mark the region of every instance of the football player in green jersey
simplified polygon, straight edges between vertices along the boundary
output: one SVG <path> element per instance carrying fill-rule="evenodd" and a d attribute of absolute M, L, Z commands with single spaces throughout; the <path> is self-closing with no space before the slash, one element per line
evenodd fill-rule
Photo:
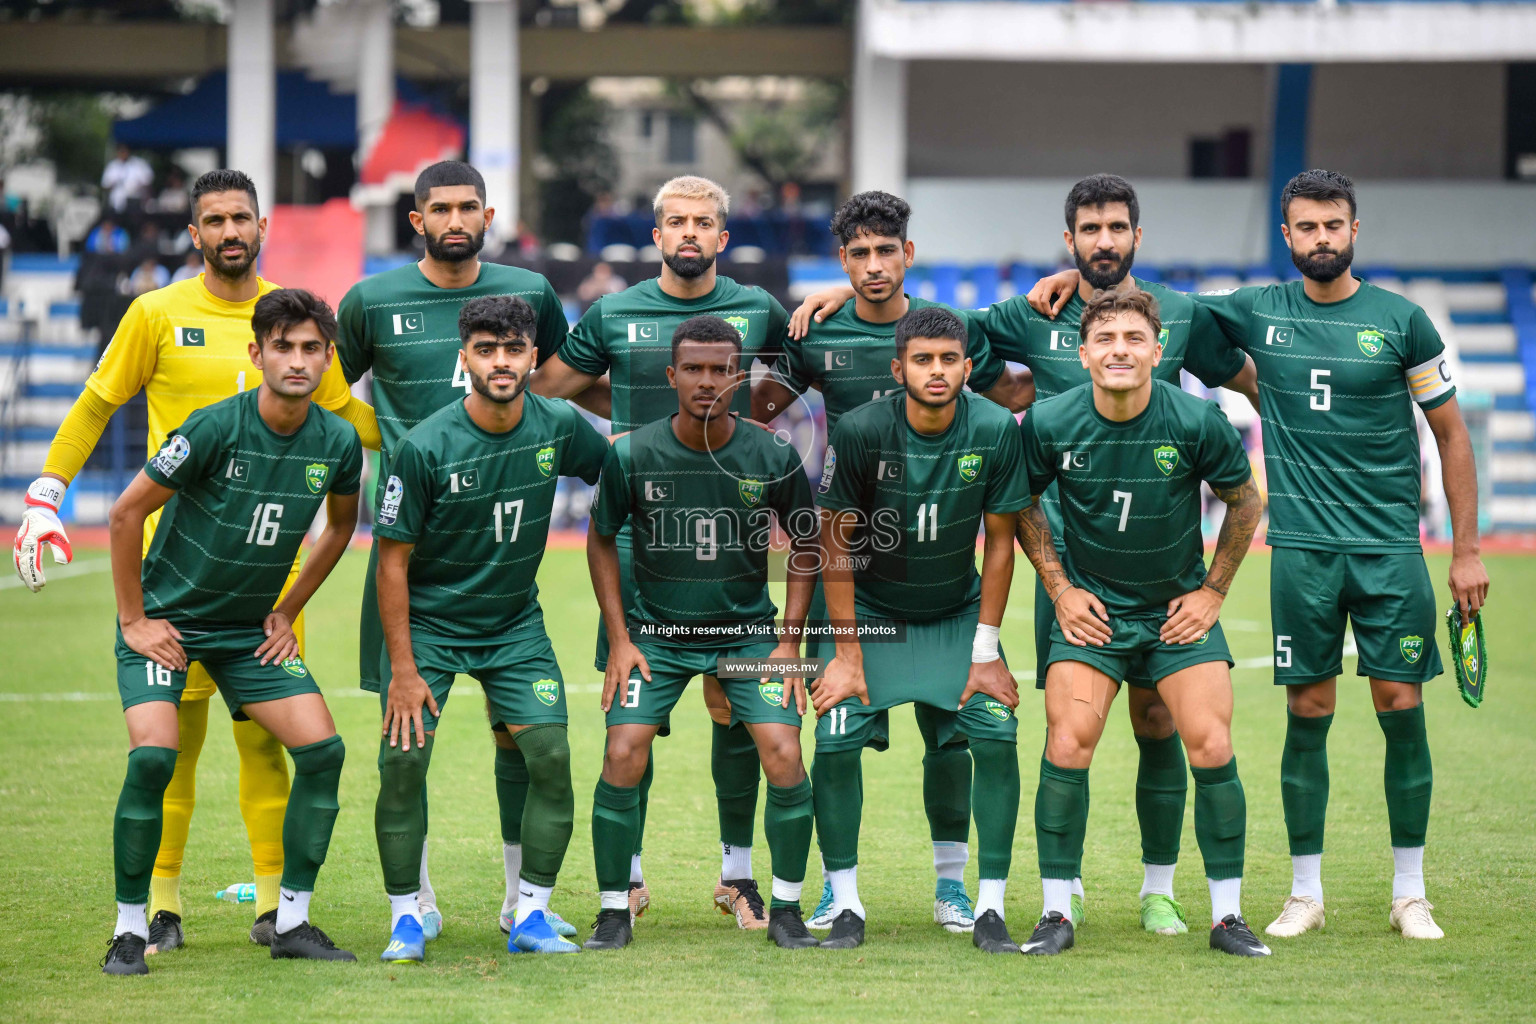
<path fill-rule="evenodd" d="M 390 461 L 404 434 L 439 409 L 463 400 L 473 388 L 463 365 L 458 322 L 461 307 L 470 300 L 491 295 L 512 295 L 527 301 L 537 313 L 538 358 L 545 361 L 561 346 L 568 328 L 562 305 L 548 280 L 533 271 L 479 260 L 479 255 L 496 210 L 488 205 L 484 179 L 474 167 L 458 161 L 443 161 L 424 168 L 415 181 L 415 209 L 408 214 L 413 228 L 425 241 L 426 252 L 419 261 L 366 278 L 351 288 L 340 303 L 337 353 L 349 382 L 355 382 L 370 370 L 382 437 L 380 484 L 390 476 Z M 522 849 L 519 826 L 529 783 L 505 731 L 492 730 L 497 747 L 497 795 L 501 815 L 506 891 L 499 918 L 503 932 L 510 932 L 518 900 L 518 878 Z M 383 641 L 375 592 L 377 544 L 373 546 L 365 579 L 360 628 L 360 677 L 362 688 L 376 692 Z M 426 938 L 435 939 L 443 923 L 429 878 L 424 848 L 420 886 Z M 552 915 L 563 934 L 575 935 L 575 929 Z M 602 399 L 602 388 L 595 388 L 583 400 Z M 594 410 L 607 416 L 605 405 Z"/>
<path fill-rule="evenodd" d="M 785 410 L 794 398 L 814 386 L 822 391 L 829 435 L 842 415 L 871 400 L 903 391 L 891 371 L 895 323 L 910 310 L 940 305 L 904 292 L 905 275 L 915 261 L 915 244 L 906 237 L 911 207 L 899 197 L 878 190 L 854 195 L 840 206 L 830 223 L 854 300 L 810 325 L 803 338 L 789 337 L 772 371 L 753 387 L 754 418 L 767 423 Z M 934 921 L 953 933 L 969 932 L 974 922 L 974 910 L 963 881 L 969 850 L 971 760 L 963 735 L 947 748 L 937 743 L 940 712 L 921 702 L 912 706 L 925 745 L 923 802 L 928 816 L 936 876 Z M 1029 372 L 1009 369 L 990 349 L 979 315 L 959 313 L 969 332 L 965 354 L 973 361 L 968 387 L 1014 412 L 1028 406 L 1032 395 Z M 833 902 L 830 883 L 824 880 L 821 902 L 809 925 L 813 928 L 830 928 Z M 826 619 L 824 595 L 819 587 L 812 601 L 811 622 Z M 888 731 L 883 723 L 878 732 L 883 741 Z"/>
<path fill-rule="evenodd" d="M 595 790 L 592 827 L 601 908 L 587 949 L 618 949 L 633 939 L 629 902 L 630 855 L 639 829 L 638 791 L 654 738 L 694 675 L 715 679 L 727 697 L 731 720 L 744 723 L 755 743 L 769 787 L 764 829 L 772 859 L 772 897 L 767 924 L 768 938 L 784 949 L 817 946 L 804 924 L 799 903 L 814 822 L 811 787 L 802 763 L 799 734 L 806 701 L 803 679 L 727 676 L 727 659 L 797 659 L 815 573 L 817 521 L 800 455 L 779 437 L 730 413 L 734 392 L 743 387 L 741 332 L 719 316 L 700 316 L 684 321 L 673 334 L 669 382 L 676 390 L 678 412 L 617 438 L 605 464 L 588 535 L 589 563 L 609 639 L 602 703 L 608 727 L 602 774 Z M 775 520 L 791 539 L 783 628 L 776 630 L 768 587 L 768 548 Z M 624 523 L 632 523 L 634 596 L 628 611 L 623 603 L 617 536 Z M 730 899 L 763 906 L 753 878 L 724 872 L 717 886 L 731 890 Z"/>
<path fill-rule="evenodd" d="M 606 373 L 612 381 L 612 426 L 615 433 L 630 431 L 676 412 L 676 398 L 668 382 L 669 340 L 679 324 L 692 317 L 707 314 L 722 317 L 741 334 L 743 369 L 749 369 L 754 358 L 770 362 L 782 343 L 788 316 L 778 302 L 762 288 L 741 285 L 717 272 L 716 259 L 728 241 L 729 196 L 719 184 L 693 175 L 668 180 L 655 195 L 653 239 L 663 255 L 659 277 L 602 297 L 587 310 L 557 355 L 536 372 L 533 388 L 537 395 L 579 398 Z M 730 706 L 718 685 L 706 677 L 703 693 L 713 724 L 711 768 L 716 788 L 722 857 L 721 881 L 752 877 L 751 856 L 760 777 L 757 748 L 744 725 L 732 723 Z M 649 785 L 654 772 L 654 755 L 640 784 L 640 827 L 632 857 L 630 899 L 637 918 L 651 900 L 640 863 Z M 732 888 L 719 883 L 712 894 L 716 906 L 744 927 L 766 927 L 761 905 L 741 898 Z M 632 602 L 630 527 L 618 535 L 624 600 Z M 750 414 L 749 389 L 741 386 L 731 398 L 734 412 Z M 599 622 L 595 662 L 600 669 L 607 657 L 607 638 L 603 622 Z"/>
<path fill-rule="evenodd" d="M 812 691 L 818 719 L 813 769 L 817 832 L 834 899 L 834 921 L 824 946 L 852 949 L 864 941 L 866 914 L 857 887 L 858 843 L 862 810 L 861 753 L 866 744 L 884 748 L 880 730 L 888 708 L 915 701 L 931 705 L 940 747 L 967 740 L 976 770 L 971 802 L 978 835 L 979 888 L 971 937 L 987 953 L 1018 952 L 1004 922 L 1004 897 L 1018 810 L 1017 686 L 997 646 L 1012 573 L 1014 519 L 1029 504 L 1016 425 L 1010 412 L 962 388 L 972 365 L 965 353 L 968 331 L 960 316 L 941 306 L 913 310 L 896 323 L 892 372 L 904 390 L 849 411 L 840 419 L 827 451 L 818 501 L 823 511 L 823 584 L 836 653 Z M 975 569 L 976 537 L 985 525 L 982 574 Z"/>
<path fill-rule="evenodd" d="M 161 838 L 162 798 L 176 762 L 178 738 L 177 708 L 191 662 L 200 662 L 214 680 L 234 718 L 255 720 L 287 748 L 295 767 L 283 828 L 284 865 L 271 957 L 355 961 L 308 921 L 309 904 L 339 808 L 337 795 L 345 748 L 314 679 L 300 657 L 292 623 L 343 554 L 356 523 L 362 454 L 356 429 L 310 401 L 334 355 L 335 317 L 327 305 L 306 291 L 293 289 L 270 292 L 253 307 L 251 359 L 263 376 L 259 387 L 196 411 L 118 497 L 110 516 L 112 568 L 118 608 L 117 679 L 129 735 L 128 767 L 113 822 L 118 922 L 102 966 L 106 974 L 146 974 L 147 908 L 150 875 Z M 291 589 L 278 600 L 300 544 L 323 504 L 327 523 Z M 147 556 L 143 554 L 144 521 L 164 508 Z"/>
<path fill-rule="evenodd" d="M 402 439 L 393 454 L 374 533 L 379 539 L 378 594 L 387 647 L 379 670 L 384 717 L 375 830 L 392 914 L 390 942 L 380 958 L 392 962 L 420 962 L 424 940 L 418 897 L 425 820 L 421 800 L 437 719 L 459 672 L 479 680 L 490 706 L 492 726 L 512 739 L 511 755 L 528 784 L 519 822 L 522 845 L 518 904 L 508 943 L 508 952 L 567 953 L 579 949 L 559 935 L 547 909 L 572 830 L 573 802 L 562 676 L 544 627 L 535 578 L 544 553 L 558 478 L 571 475 L 595 484 L 608 445 L 572 405 L 525 393 L 536 352 L 536 315 L 529 303 L 515 296 L 486 296 L 466 302 L 458 320 L 465 368 L 472 382 L 471 394 L 429 416 Z"/>
<path fill-rule="evenodd" d="M 1287 687 L 1288 723 L 1281 764 L 1282 794 L 1293 865 L 1293 891 L 1267 933 L 1292 937 L 1325 924 L 1320 868 L 1329 784 L 1326 741 L 1334 710 L 1347 619 L 1359 650 L 1357 675 L 1366 676 L 1386 744 L 1384 782 L 1394 867 L 1389 922 L 1407 938 L 1441 938 L 1425 893 L 1422 865 L 1433 779 L 1422 701 L 1422 685 L 1443 671 L 1433 638 L 1439 616 L 1418 533 L 1421 472 L 1414 404 L 1421 410 L 1437 441 L 1454 534 L 1448 589 L 1465 616 L 1477 611 L 1487 597 L 1488 577 L 1479 555 L 1475 462 L 1442 341 L 1421 307 L 1349 274 L 1359 227 L 1353 184 L 1339 172 L 1311 169 L 1291 180 L 1282 192 L 1282 231 L 1303 280 L 1197 297 L 1215 316 L 1233 345 L 1246 351 L 1257 366 L 1270 505 L 1271 610 L 1275 649 L 1275 683 Z M 1047 280 L 1031 296 L 1046 307 L 1057 282 Z"/>
<path fill-rule="evenodd" d="M 1047 734 L 1034 813 L 1044 900 L 1043 914 L 1023 952 L 1054 955 L 1074 945 L 1070 880 L 1079 876 L 1088 813 L 1087 772 L 1120 680 L 1160 689 L 1188 753 L 1196 780 L 1195 826 L 1212 900 L 1211 947 L 1237 956 L 1269 955 L 1242 919 L 1239 905 L 1247 809 L 1231 746 L 1231 659 L 1218 622 L 1219 610 L 1263 512 L 1241 437 L 1216 406 L 1152 376 L 1162 353 L 1156 300 L 1143 290 L 1101 292 L 1088 302 L 1079 324 L 1080 358 L 1093 381 L 1035 405 L 1020 427 L 1030 490 L 1038 499 L 1019 519 L 1020 542 L 1042 578 L 1056 613 L 1045 688 Z M 1211 570 L 1206 574 L 1200 525 L 1202 480 L 1228 505 Z M 1038 496 L 1055 481 L 1061 498 L 1066 561 L 1059 555 Z"/>

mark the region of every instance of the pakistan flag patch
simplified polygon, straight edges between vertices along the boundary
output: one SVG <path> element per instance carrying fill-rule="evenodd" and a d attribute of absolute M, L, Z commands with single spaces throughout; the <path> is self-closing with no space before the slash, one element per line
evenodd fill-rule
<path fill-rule="evenodd" d="M 985 707 L 988 712 L 1000 721 L 1007 721 L 1011 716 L 1011 711 L 1005 704 L 990 700 L 985 701 Z"/>
<path fill-rule="evenodd" d="M 300 657 L 296 656 L 285 660 L 280 663 L 280 667 L 291 676 L 302 678 L 306 677 L 308 673 L 306 666 Z"/>
<path fill-rule="evenodd" d="M 983 456 L 972 453 L 960 456 L 958 460 L 958 470 L 961 477 L 966 483 L 973 482 L 978 476 L 983 460 Z"/>
<path fill-rule="evenodd" d="M 1412 635 L 1401 637 L 1399 643 L 1400 651 L 1405 660 L 1411 664 L 1417 662 L 1422 655 L 1424 647 L 1424 641 L 1421 636 Z"/>
<path fill-rule="evenodd" d="M 555 448 L 551 446 L 540 449 L 536 454 L 536 465 L 543 476 L 549 477 L 552 471 L 556 452 Z"/>
<path fill-rule="evenodd" d="M 1357 333 L 1357 343 L 1361 351 L 1368 357 L 1374 357 L 1380 352 L 1384 345 L 1384 337 L 1381 332 L 1374 330 L 1364 330 Z"/>
<path fill-rule="evenodd" d="M 324 486 L 329 472 L 327 464 L 308 464 L 305 468 L 305 481 L 311 493 L 319 494 Z"/>
<path fill-rule="evenodd" d="M 1160 471 L 1166 476 L 1170 475 L 1179 463 L 1180 457 L 1178 450 L 1172 446 L 1164 445 L 1155 449 L 1153 454 L 1155 463 Z"/>
<path fill-rule="evenodd" d="M 745 341 L 747 337 L 749 329 L 749 319 L 744 316 L 730 316 L 724 318 L 727 323 L 737 330 L 743 341 Z"/>
<path fill-rule="evenodd" d="M 540 702 L 547 706 L 553 706 L 560 698 L 560 684 L 552 679 L 545 679 L 534 682 L 532 686 L 534 694 Z"/>
<path fill-rule="evenodd" d="M 779 682 L 760 683 L 758 688 L 760 696 L 767 704 L 774 706 L 781 706 L 783 697 L 783 684 Z"/>
<path fill-rule="evenodd" d="M 764 485 L 757 480 L 743 479 L 738 482 L 738 494 L 746 507 L 755 507 L 760 501 L 763 493 Z"/>

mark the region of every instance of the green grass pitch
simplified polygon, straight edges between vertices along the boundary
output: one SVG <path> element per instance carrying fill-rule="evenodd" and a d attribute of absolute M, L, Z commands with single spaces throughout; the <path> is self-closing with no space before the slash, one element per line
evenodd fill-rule
<path fill-rule="evenodd" d="M 697 696 L 684 698 L 671 739 L 659 741 L 644 863 L 655 902 L 624 953 L 510 957 L 495 922 L 503 885 L 489 741 L 477 688 L 461 677 L 438 737 L 431 777 L 431 869 L 447 924 L 423 968 L 380 965 L 388 921 L 372 831 L 378 704 L 355 691 L 356 610 L 366 556 L 352 551 L 309 609 L 308 657 L 349 747 L 340 820 L 313 906 L 315 921 L 361 958 L 358 964 L 273 963 L 246 939 L 251 909 L 212 900 L 215 889 L 250 878 L 250 859 L 236 801 L 237 757 L 217 699 L 213 705 L 183 883 L 188 947 L 153 959 L 148 979 L 107 978 L 96 971 L 112 925 L 111 820 L 127 747 L 112 673 L 113 604 L 104 551 L 87 551 L 39 597 L 8 581 L 0 593 L 0 694 L 10 737 L 0 770 L 4 823 L 0 828 L 0 1006 L 9 1020 L 563 1020 L 962 1020 L 966 1019 L 1237 1020 L 1530 1020 L 1536 952 L 1521 920 L 1536 907 L 1536 789 L 1529 780 L 1536 761 L 1536 637 L 1529 625 L 1536 559 L 1490 556 L 1492 686 L 1483 709 L 1464 707 L 1447 675 L 1426 689 L 1437 781 L 1425 875 L 1446 940 L 1408 944 L 1388 928 L 1391 862 L 1380 777 L 1383 745 L 1363 681 L 1347 674 L 1331 739 L 1332 791 L 1325 872 L 1328 930 L 1277 943 L 1269 961 L 1233 961 L 1206 948 L 1208 902 L 1188 806 L 1177 890 L 1190 913 L 1191 935 L 1174 939 L 1145 936 L 1138 923 L 1139 849 L 1133 806 L 1135 749 L 1120 699 L 1096 761 L 1086 859 L 1087 916 L 1076 950 L 1055 959 L 985 957 L 931 923 L 932 867 L 921 798 L 920 742 L 910 714 L 896 711 L 892 751 L 866 757 L 862 889 L 870 915 L 867 945 L 858 951 L 784 953 L 717 914 L 709 902 L 719 860 L 705 712 Z M 1277 775 L 1285 713 L 1268 671 L 1267 555 L 1256 553 L 1245 567 L 1222 616 L 1239 665 L 1234 741 L 1249 801 L 1245 911 L 1257 931 L 1273 917 L 1290 884 Z M 541 574 L 545 615 L 570 686 L 577 828 L 552 905 L 584 930 L 596 908 L 588 821 L 603 739 L 591 653 L 596 614 L 581 551 L 550 551 Z M 1021 705 L 1024 794 L 1007 914 L 1016 939 L 1025 938 L 1040 907 L 1031 812 L 1044 712 L 1032 688 Z M 1031 579 L 1021 559 L 1003 638 L 1017 669 L 1029 663 Z M 1434 556 L 1430 569 L 1444 601 L 1446 558 Z M 768 883 L 767 843 L 757 843 L 757 878 Z M 805 908 L 817 900 L 814 854 Z"/>

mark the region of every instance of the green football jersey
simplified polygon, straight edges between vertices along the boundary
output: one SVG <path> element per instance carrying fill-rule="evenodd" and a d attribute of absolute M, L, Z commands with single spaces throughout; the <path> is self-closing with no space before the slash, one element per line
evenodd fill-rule
<path fill-rule="evenodd" d="M 774 639 L 770 628 L 776 611 L 768 591 L 768 555 L 775 520 L 790 537 L 815 538 L 818 521 L 799 454 L 773 434 L 751 423 L 738 421 L 729 441 L 715 451 L 697 452 L 677 439 L 669 416 L 616 439 L 606 460 L 591 514 L 591 528 L 608 537 L 629 525 L 632 538 L 635 586 L 632 639 L 671 645 L 726 644 Z"/>
<path fill-rule="evenodd" d="M 846 413 L 829 439 L 817 501 L 824 508 L 862 513 L 849 543 L 854 565 L 856 608 L 859 614 L 922 621 L 958 615 L 976 604 L 980 596 L 980 578 L 976 568 L 976 544 L 984 513 L 1014 514 L 1031 504 L 1016 423 L 1011 413 L 981 396 L 962 390 L 951 426 L 939 435 L 920 435 L 906 420 L 906 392 L 890 395 Z"/>
<path fill-rule="evenodd" d="M 337 353 L 349 384 L 373 370 L 373 403 L 380 428 L 386 462 L 406 432 L 443 407 L 470 394 L 472 384 L 461 363 L 458 323 L 462 306 L 472 299 L 494 295 L 513 295 L 528 301 L 537 315 L 535 342 L 540 363 L 549 358 L 564 342 L 568 327 L 560 300 L 549 282 L 540 274 L 521 268 L 482 262 L 478 281 L 466 288 L 444 289 L 429 282 L 415 262 L 362 280 L 348 290 L 338 310 Z"/>
<path fill-rule="evenodd" d="M 612 386 L 612 427 L 615 433 L 630 431 L 677 412 L 677 397 L 667 380 L 666 369 L 671 363 L 671 338 L 676 327 L 685 320 L 698 315 L 715 315 L 732 324 L 743 335 L 742 371 L 749 371 L 754 358 L 771 362 L 781 347 L 787 332 L 788 315 L 779 303 L 762 288 L 741 285 L 726 276 L 717 276 L 715 287 L 707 295 L 687 301 L 663 293 L 656 278 L 599 299 L 582 317 L 559 352 L 563 362 L 580 372 L 599 375 L 609 373 Z M 750 388 L 745 382 L 732 400 L 732 410 L 750 416 Z"/>
<path fill-rule="evenodd" d="M 1307 298 L 1302 281 L 1197 296 L 1217 318 L 1230 342 L 1253 357 L 1258 375 L 1269 507 L 1268 543 L 1272 545 L 1356 553 L 1420 552 L 1419 509 L 1421 486 L 1420 450 L 1412 403 L 1428 411 L 1456 394 L 1441 339 L 1423 309 L 1399 296 L 1363 281 L 1350 299 L 1323 305 Z"/>
<path fill-rule="evenodd" d="M 859 405 L 903 390 L 891 373 L 891 363 L 895 355 L 895 322 L 878 324 L 863 320 L 855 313 L 855 302 L 849 301 L 821 323 L 811 323 L 806 337 L 798 340 L 785 338 L 784 347 L 772 370 L 776 378 L 798 395 L 819 384 L 824 400 L 829 435 L 842 415 Z M 969 332 L 966 353 L 973 363 L 967 387 L 978 394 L 992 388 L 1006 367 L 993 352 L 982 326 L 981 314 L 952 309 L 966 324 Z M 951 308 L 927 299 L 909 297 L 909 311 L 930 307 Z"/>
<path fill-rule="evenodd" d="M 1240 436 L 1215 402 L 1198 398 L 1165 381 L 1154 381 L 1148 408 L 1130 421 L 1114 422 L 1095 409 L 1091 383 L 1034 405 L 1019 428 L 1030 490 L 1038 496 L 1054 483 L 1058 488 L 1064 520 L 1065 567 L 1073 583 L 1097 595 L 1111 614 L 1165 614 L 1168 600 L 1198 588 L 1204 578 L 1200 485 L 1203 479 L 1219 490 L 1239 486 L 1253 475 Z"/>
<path fill-rule="evenodd" d="M 1090 372 L 1082 365 L 1079 353 L 1079 327 L 1085 303 L 1075 290 L 1056 320 L 1037 313 L 1022 294 L 988 308 L 984 324 L 992 347 L 1002 357 L 1028 366 L 1034 377 L 1037 402 L 1090 382 Z M 1241 352 L 1232 348 L 1210 311 L 1187 295 L 1157 283 L 1136 280 L 1135 284 L 1158 300 L 1163 356 L 1153 372 L 1154 378 L 1180 384 L 1180 370 L 1185 368 L 1208 388 L 1217 388 L 1241 371 L 1245 362 Z M 1055 490 L 1049 490 L 1040 497 L 1059 550 L 1062 542 L 1062 513 Z"/>
<path fill-rule="evenodd" d="M 329 493 L 357 494 L 363 454 L 356 430 L 341 418 L 312 403 L 304 424 L 290 436 L 276 434 L 258 414 L 259 387 L 241 393 L 194 412 L 145 466 L 145 474 L 154 482 L 177 491 L 164 508 L 143 565 L 142 582 L 146 614 L 171 621 L 180 628 L 259 626 L 277 603 L 303 539 Z"/>
<path fill-rule="evenodd" d="M 407 434 L 393 456 L 374 528 L 377 536 L 414 544 L 408 572 L 411 634 L 426 641 L 464 646 L 494 646 L 544 628 L 535 578 L 545 550 L 558 477 L 575 476 L 591 484 L 597 480 L 609 445 L 569 403 L 524 393 L 524 414 L 516 427 L 503 434 L 488 433 L 473 422 L 461 400 L 431 415 Z"/>

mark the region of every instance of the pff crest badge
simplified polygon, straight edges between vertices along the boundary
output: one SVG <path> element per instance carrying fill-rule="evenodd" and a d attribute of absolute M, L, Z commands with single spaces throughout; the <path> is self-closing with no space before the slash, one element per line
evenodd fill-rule
<path fill-rule="evenodd" d="M 308 675 L 307 668 L 301 658 L 297 657 L 293 657 L 280 662 L 280 667 L 286 672 L 292 676 L 302 678 Z"/>
<path fill-rule="evenodd" d="M 1007 706 L 999 702 L 988 700 L 985 703 L 985 707 L 988 712 L 997 719 L 1001 721 L 1007 721 L 1011 716 L 1012 712 Z"/>
<path fill-rule="evenodd" d="M 1424 637 L 1415 635 L 1401 637 L 1399 643 L 1401 653 L 1405 660 L 1411 664 L 1418 662 L 1424 652 Z"/>
<path fill-rule="evenodd" d="M 1488 662 L 1485 639 L 1480 613 L 1474 614 L 1469 622 L 1463 622 L 1458 604 L 1448 610 L 1446 617 L 1448 629 L 1450 654 L 1460 694 L 1468 705 L 1475 708 L 1481 705 L 1484 695 Z"/>
<path fill-rule="evenodd" d="M 553 706 L 560 698 L 560 684 L 551 678 L 533 682 L 532 689 L 537 699 L 546 706 Z"/>
<path fill-rule="evenodd" d="M 735 328 L 743 341 L 746 340 L 750 326 L 748 318 L 744 316 L 729 316 L 722 319 Z"/>
<path fill-rule="evenodd" d="M 539 470 L 544 477 L 550 477 L 554 463 L 556 450 L 553 446 L 540 449 L 536 454 L 536 463 Z"/>
<path fill-rule="evenodd" d="M 1361 351 L 1368 357 L 1375 357 L 1382 349 L 1384 345 L 1384 337 L 1381 332 L 1374 330 L 1363 330 L 1357 333 L 1357 343 Z"/>
<path fill-rule="evenodd" d="M 1153 455 L 1156 466 L 1165 476 L 1169 476 L 1178 465 L 1180 460 L 1180 456 L 1178 450 L 1172 446 L 1165 445 L 1155 449 Z"/>
<path fill-rule="evenodd" d="M 328 466 L 322 463 L 316 463 L 305 466 L 305 482 L 311 493 L 319 494 L 324 486 L 329 472 Z"/>
<path fill-rule="evenodd" d="M 760 683 L 758 687 L 760 696 L 765 703 L 774 706 L 781 706 L 783 697 L 783 682 Z"/>
<path fill-rule="evenodd" d="M 738 480 L 738 493 L 745 506 L 749 508 L 757 506 L 762 498 L 764 486 L 760 481 L 749 479 Z"/>
<path fill-rule="evenodd" d="M 977 477 L 981 468 L 983 460 L 983 456 L 972 453 L 960 456 L 957 462 L 959 474 L 964 482 L 968 483 L 973 482 Z"/>

